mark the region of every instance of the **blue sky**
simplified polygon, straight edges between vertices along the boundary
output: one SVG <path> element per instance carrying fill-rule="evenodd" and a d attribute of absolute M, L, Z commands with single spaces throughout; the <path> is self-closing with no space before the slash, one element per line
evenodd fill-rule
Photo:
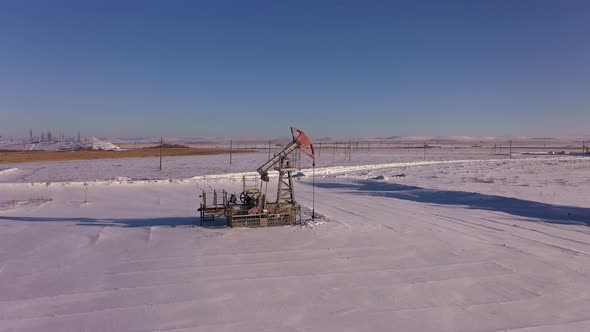
<path fill-rule="evenodd" d="M 590 111 L 590 1 L 513 0 L 509 1 L 120 1 L 1 0 L 0 11 L 0 135 L 27 136 L 29 128 L 104 136 L 175 136 L 262 137 L 287 136 L 289 126 L 296 125 L 316 136 L 376 137 L 398 135 L 555 136 L 588 134 Z"/>

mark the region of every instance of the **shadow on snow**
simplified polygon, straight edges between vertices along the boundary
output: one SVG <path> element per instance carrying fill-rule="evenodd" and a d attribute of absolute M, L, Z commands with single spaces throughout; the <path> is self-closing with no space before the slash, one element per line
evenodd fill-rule
<path fill-rule="evenodd" d="M 175 227 L 198 226 L 208 228 L 220 228 L 225 227 L 226 222 L 223 218 L 219 218 L 214 221 L 205 221 L 201 226 L 200 217 L 173 217 L 151 218 L 137 218 L 119 219 L 103 218 L 99 219 L 93 218 L 78 218 L 74 217 L 66 218 L 27 217 L 8 216 L 0 216 L 0 220 L 8 220 L 30 222 L 77 222 L 77 225 L 84 226 L 103 226 L 126 227 L 141 227 L 162 226 Z"/>
<path fill-rule="evenodd" d="M 535 219 L 545 222 L 560 224 L 583 224 L 590 227 L 590 208 L 555 205 L 544 203 L 502 196 L 460 191 L 437 190 L 405 185 L 365 180 L 347 184 L 337 183 L 316 183 L 316 187 L 327 188 L 353 189 L 356 194 L 377 196 L 417 202 L 444 205 L 453 205 L 464 206 L 470 209 L 475 209 L 502 212 L 516 216 Z"/>

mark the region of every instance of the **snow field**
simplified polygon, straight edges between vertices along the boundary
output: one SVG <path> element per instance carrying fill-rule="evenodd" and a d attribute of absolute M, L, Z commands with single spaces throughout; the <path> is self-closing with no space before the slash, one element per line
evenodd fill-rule
<path fill-rule="evenodd" d="M 198 191 L 219 189 L 240 192 L 242 171 L 253 169 L 244 163 L 227 174 L 156 180 L 121 179 L 87 182 L 0 183 L 0 331 L 260 331 L 379 331 L 388 330 L 411 331 L 584 331 L 590 328 L 590 228 L 590 185 L 590 158 L 532 158 L 521 159 L 408 162 L 316 168 L 315 210 L 326 218 L 312 227 L 283 227 L 256 229 L 229 229 L 212 225 L 198 228 Z M 310 169 L 296 180 L 296 197 L 307 209 L 312 207 Z M 269 193 L 277 189 L 274 178 L 268 186 Z M 218 157 L 209 155 L 207 164 L 214 164 Z M 56 169 L 47 163 L 36 166 Z"/>
<path fill-rule="evenodd" d="M 9 176 L 0 174 L 0 182 L 56 182 L 103 181 L 119 177 L 126 177 L 138 180 L 145 179 L 187 179 L 195 176 L 210 175 L 221 175 L 232 173 L 252 172 L 268 160 L 268 150 L 261 150 L 256 153 L 233 154 L 232 164 L 229 164 L 229 155 L 167 157 L 163 158 L 163 171 L 159 171 L 159 158 L 135 158 L 65 161 L 33 163 L 0 164 L 4 167 L 21 169 Z M 349 160 L 343 150 L 329 150 L 324 148 L 320 153 L 318 149 L 316 164 L 319 170 L 324 167 L 373 165 L 378 164 L 399 164 L 419 162 L 434 162 L 464 160 L 487 160 L 491 159 L 508 160 L 508 156 L 499 156 L 491 155 L 489 149 L 459 149 L 455 150 L 437 149 L 431 149 L 427 151 L 426 161 L 424 160 L 423 151 L 419 149 L 376 150 L 353 152 Z M 310 159 L 303 155 L 300 163 L 303 168 L 311 167 Z M 518 158 L 546 158 L 546 156 L 514 156 Z M 270 151 L 276 153 L 280 149 L 276 148 Z"/>

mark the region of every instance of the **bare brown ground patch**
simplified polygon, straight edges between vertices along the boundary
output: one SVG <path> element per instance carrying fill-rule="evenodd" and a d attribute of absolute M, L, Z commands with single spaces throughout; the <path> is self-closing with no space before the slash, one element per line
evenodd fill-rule
<path fill-rule="evenodd" d="M 121 151 L 82 150 L 76 151 L 0 151 L 0 163 L 23 163 L 28 162 L 51 161 L 84 160 L 115 158 L 132 158 L 155 157 L 159 157 L 160 153 L 160 148 L 145 148 L 143 149 L 136 149 Z M 162 150 L 163 157 L 178 156 L 207 155 L 228 154 L 231 150 L 218 149 L 196 148 L 167 148 Z M 252 150 L 233 150 L 232 153 L 245 153 L 256 152 Z"/>

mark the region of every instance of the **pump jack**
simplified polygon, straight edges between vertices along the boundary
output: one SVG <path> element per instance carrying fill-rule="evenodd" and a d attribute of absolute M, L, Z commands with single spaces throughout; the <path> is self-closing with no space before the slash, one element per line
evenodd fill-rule
<path fill-rule="evenodd" d="M 219 214 L 225 215 L 228 225 L 232 227 L 252 227 L 297 224 L 301 209 L 300 205 L 296 202 L 294 189 L 293 172 L 300 170 L 293 165 L 289 156 L 294 152 L 298 150 L 309 156 L 315 165 L 315 153 L 313 144 L 309 137 L 300 129 L 291 127 L 292 141 L 281 151 L 257 169 L 262 182 L 270 182 L 269 170 L 277 165 L 274 169 L 278 171 L 278 180 L 277 197 L 275 202 L 268 202 L 265 194 L 258 187 L 252 188 L 247 188 L 246 177 L 242 178 L 244 182 L 243 190 L 238 199 L 235 194 L 228 197 L 224 190 L 222 204 L 217 204 L 217 193 L 214 191 L 213 206 L 208 205 L 205 192 L 201 195 L 202 200 L 199 210 L 201 214 L 201 221 Z"/>

